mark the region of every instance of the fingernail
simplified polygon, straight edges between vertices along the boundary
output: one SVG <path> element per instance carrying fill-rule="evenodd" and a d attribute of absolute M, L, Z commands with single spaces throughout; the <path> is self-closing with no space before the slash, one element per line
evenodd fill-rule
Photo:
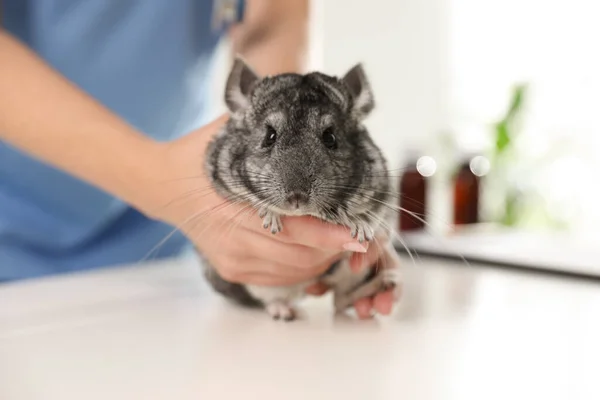
<path fill-rule="evenodd" d="M 359 243 L 355 242 L 348 242 L 343 245 L 343 248 L 348 251 L 363 253 L 366 253 L 367 251 L 366 247 L 365 247 Z"/>

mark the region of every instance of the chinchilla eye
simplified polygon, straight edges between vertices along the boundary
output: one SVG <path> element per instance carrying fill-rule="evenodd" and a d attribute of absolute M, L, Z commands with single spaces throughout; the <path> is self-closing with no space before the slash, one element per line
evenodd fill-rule
<path fill-rule="evenodd" d="M 336 149 L 337 147 L 337 141 L 336 136 L 335 136 L 333 127 L 329 127 L 323 132 L 322 137 L 323 144 L 328 148 L 331 149 Z"/>
<path fill-rule="evenodd" d="M 268 147 L 272 146 L 275 142 L 277 138 L 277 133 L 276 131 L 271 125 L 267 125 L 266 129 L 267 131 L 264 141 L 264 147 Z"/>

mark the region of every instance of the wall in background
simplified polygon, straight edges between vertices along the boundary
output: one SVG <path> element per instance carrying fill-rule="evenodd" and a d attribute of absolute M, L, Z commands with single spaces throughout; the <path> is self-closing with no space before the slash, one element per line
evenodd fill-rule
<path fill-rule="evenodd" d="M 446 75 L 448 70 L 446 33 L 447 23 L 446 0 L 315 0 L 323 10 L 323 68 L 327 73 L 342 74 L 356 62 L 362 62 L 372 82 L 378 108 L 367 123 L 375 139 L 383 148 L 393 168 L 401 167 L 403 153 L 412 148 L 430 151 L 432 136 L 444 130 L 448 120 L 446 103 L 447 83 Z"/>
<path fill-rule="evenodd" d="M 482 1 L 478 0 L 449 0 L 450 76 L 450 126 L 463 143 L 485 144 L 491 140 L 491 125 L 507 107 L 510 89 L 515 83 L 525 82 L 528 86 L 524 119 L 513 141 L 518 152 L 516 175 L 522 188 L 537 192 L 542 199 L 537 206 L 554 219 L 568 223 L 574 230 L 596 232 L 600 221 L 600 192 L 597 177 L 600 172 L 600 120 L 597 116 L 600 108 L 600 54 L 597 50 L 600 33 L 597 3 L 589 0 L 557 1 L 523 0 Z"/>
<path fill-rule="evenodd" d="M 324 22 L 323 17 L 324 9 L 322 5 L 324 4 L 323 0 L 311 0 L 310 5 L 310 16 L 309 49 L 307 63 L 307 68 L 313 70 L 319 70 L 323 68 L 323 52 Z M 212 93 L 215 100 L 212 104 L 212 108 L 209 119 L 226 111 L 223 100 L 223 93 L 231 59 L 230 44 L 227 40 L 223 40 L 219 45 L 212 72 L 213 78 Z"/>
<path fill-rule="evenodd" d="M 531 0 L 369 0 L 315 0 L 323 10 L 323 70 L 340 75 L 355 62 L 363 61 L 372 81 L 379 107 L 367 124 L 395 168 L 401 165 L 401 154 L 414 146 L 436 157 L 439 166 L 458 156 L 441 139 L 441 134 L 449 133 L 463 151 L 480 151 L 493 144 L 493 124 L 506 109 L 513 85 L 523 82 L 528 84 L 524 119 L 514 141 L 517 151 L 515 176 L 523 190 L 536 194 L 535 208 L 543 208 L 546 216 L 560 224 L 568 224 L 573 229 L 595 232 L 600 221 L 600 186 L 596 183 L 600 170 L 600 120 L 596 117 L 600 104 L 600 54 L 596 51 L 600 28 L 597 19 L 598 6 L 590 0 L 575 0 L 571 2 Z M 435 197 L 435 201 L 449 204 L 445 187 Z M 447 222 L 447 213 L 438 208 L 436 215 Z"/>
<path fill-rule="evenodd" d="M 482 2 L 478 0 L 312 0 L 311 44 L 309 67 L 340 76 L 357 62 L 362 62 L 371 80 L 377 101 L 376 111 L 366 123 L 378 144 L 382 147 L 393 169 L 402 168 L 406 151 L 413 149 L 435 156 L 439 166 L 456 156 L 440 138 L 440 134 L 449 133 L 465 149 L 476 150 L 489 145 L 492 138 L 492 124 L 505 109 L 513 85 L 520 82 L 530 83 L 526 119 L 518 140 L 520 173 L 524 185 L 534 185 L 548 211 L 582 229 L 595 229 L 600 222 L 600 213 L 596 211 L 600 196 L 594 177 L 600 172 L 600 120 L 595 117 L 600 105 L 600 57 L 595 50 L 600 28 L 596 21 L 593 2 L 578 0 L 568 3 L 553 1 L 543 3 L 537 0 L 502 0 Z M 223 42 L 220 59 L 215 68 L 215 113 L 223 110 L 222 93 L 228 60 L 227 44 Z M 435 194 L 433 199 L 446 207 L 446 212 L 438 209 L 434 212 L 439 220 L 448 221 L 447 186 Z M 546 163 L 542 168 L 537 161 L 543 158 Z M 441 179 L 439 172 L 434 179 Z"/>
<path fill-rule="evenodd" d="M 432 156 L 438 161 L 438 172 L 432 178 L 429 194 L 429 227 L 439 232 L 448 230 L 452 206 L 448 182 L 442 169 L 443 163 L 439 136 L 447 130 L 449 120 L 448 109 L 449 84 L 448 33 L 449 14 L 447 10 L 448 0 L 315 0 L 323 10 L 323 68 L 325 72 L 341 75 L 356 62 L 362 62 L 371 81 L 377 104 L 376 110 L 366 122 L 372 135 L 387 157 L 393 176 L 400 177 L 409 152 Z"/>
<path fill-rule="evenodd" d="M 332 74 L 342 75 L 357 62 L 362 62 L 371 80 L 377 103 L 377 109 L 366 122 L 374 139 L 382 148 L 389 161 L 389 168 L 395 170 L 404 166 L 406 152 L 412 149 L 434 155 L 438 149 L 437 134 L 445 131 L 449 121 L 447 102 L 448 75 L 447 40 L 448 14 L 446 7 L 448 0 L 311 0 L 311 13 L 310 48 L 308 68 Z M 224 111 L 223 90 L 229 63 L 229 45 L 225 40 L 220 47 L 219 56 L 214 68 L 214 80 L 213 91 L 215 100 L 212 116 Z M 447 198 L 437 193 L 447 193 L 445 186 L 437 185 L 438 190 L 431 196 L 435 202 L 433 224 L 443 228 L 449 219 Z M 393 175 L 399 175 L 401 171 L 395 171 Z"/>
<path fill-rule="evenodd" d="M 313 0 L 311 6 L 311 48 L 309 56 L 309 68 L 322 70 L 327 73 L 342 75 L 357 62 L 363 63 L 371 80 L 376 97 L 377 109 L 367 123 L 375 139 L 383 148 L 391 164 L 390 168 L 398 168 L 402 162 L 401 156 L 409 148 L 430 148 L 432 135 L 445 129 L 448 120 L 445 103 L 447 82 L 446 39 L 446 23 L 445 0 L 336 0 Z M 214 114 L 223 110 L 222 91 L 227 69 L 228 45 L 225 41 L 221 47 L 219 59 L 215 67 L 215 80 L 214 91 L 217 102 Z"/>

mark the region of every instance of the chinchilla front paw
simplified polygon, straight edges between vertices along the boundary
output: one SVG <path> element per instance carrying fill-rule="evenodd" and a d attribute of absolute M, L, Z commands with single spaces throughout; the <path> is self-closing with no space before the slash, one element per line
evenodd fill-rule
<path fill-rule="evenodd" d="M 259 211 L 259 217 L 263 219 L 263 229 L 270 229 L 271 233 L 274 234 L 281 232 L 283 227 L 281 221 L 280 216 L 276 213 L 265 208 L 264 208 Z"/>
<path fill-rule="evenodd" d="M 365 241 L 371 241 L 374 237 L 374 233 L 373 229 L 367 221 L 359 220 L 361 221 L 354 222 L 351 227 L 351 237 L 357 239 L 361 244 Z"/>

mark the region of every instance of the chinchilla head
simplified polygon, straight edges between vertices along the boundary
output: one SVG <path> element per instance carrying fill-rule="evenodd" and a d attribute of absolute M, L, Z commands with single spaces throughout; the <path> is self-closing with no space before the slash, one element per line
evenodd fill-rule
<path fill-rule="evenodd" d="M 251 193 L 253 201 L 283 214 L 313 214 L 336 219 L 342 214 L 363 212 L 378 207 L 385 199 L 389 186 L 386 163 L 379 149 L 374 144 L 362 123 L 374 108 L 374 100 L 370 85 L 361 64 L 356 65 L 340 78 L 317 72 L 305 74 L 284 74 L 260 77 L 238 56 L 227 79 L 225 99 L 231 118 L 215 149 L 227 152 L 226 156 L 213 155 L 213 163 L 219 165 L 213 178 L 220 174 L 220 182 L 227 187 L 227 181 L 236 183 L 230 191 Z"/>

